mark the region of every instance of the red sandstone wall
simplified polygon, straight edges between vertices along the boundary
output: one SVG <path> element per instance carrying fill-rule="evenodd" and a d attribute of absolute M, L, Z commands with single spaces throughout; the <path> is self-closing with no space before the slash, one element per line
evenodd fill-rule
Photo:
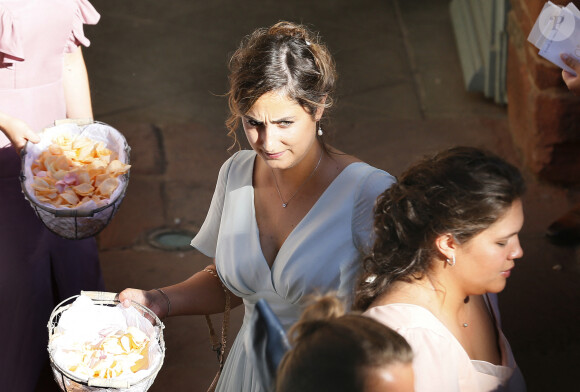
<path fill-rule="evenodd" d="M 527 41 L 527 37 L 545 2 L 544 0 L 511 0 L 511 10 L 508 16 L 508 32 L 509 36 L 507 74 L 508 116 L 513 139 L 521 153 L 525 164 L 542 179 L 554 182 L 568 184 L 580 184 L 580 99 L 568 91 L 561 78 L 561 70 L 539 56 L 535 47 Z M 565 5 L 570 1 L 552 0 L 554 4 Z M 580 0 L 574 2 L 580 9 Z"/>

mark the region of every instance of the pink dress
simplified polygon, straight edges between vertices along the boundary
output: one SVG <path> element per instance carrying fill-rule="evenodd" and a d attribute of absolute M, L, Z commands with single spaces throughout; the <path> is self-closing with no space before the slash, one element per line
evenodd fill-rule
<path fill-rule="evenodd" d="M 364 314 L 371 317 L 395 330 L 405 338 L 412 347 L 414 354 L 413 365 L 415 377 L 415 392 L 526 392 L 526 386 L 522 375 L 516 363 L 509 344 L 501 330 L 496 295 L 485 295 L 487 306 L 494 318 L 499 339 L 498 344 L 501 350 L 502 364 L 498 365 L 483 361 L 471 360 L 461 345 L 450 331 L 427 309 L 417 305 L 401 303 L 396 303 L 373 307 L 367 310 Z"/>
<path fill-rule="evenodd" d="M 0 131 L 0 308 L 2 312 L 0 327 L 0 380 L 1 390 L 19 392 L 34 391 L 39 374 L 47 362 L 47 323 L 52 310 L 58 302 L 84 290 L 100 290 L 104 289 L 95 239 L 75 241 L 63 239 L 47 230 L 24 198 L 19 184 L 20 158 L 4 134 Z M 40 131 L 55 121 L 67 117 L 62 80 L 64 54 L 76 50 L 79 45 L 89 46 L 89 42 L 83 32 L 83 23 L 95 24 L 101 17 L 87 0 L 0 0 L 0 110 L 24 121 L 35 131 Z"/>

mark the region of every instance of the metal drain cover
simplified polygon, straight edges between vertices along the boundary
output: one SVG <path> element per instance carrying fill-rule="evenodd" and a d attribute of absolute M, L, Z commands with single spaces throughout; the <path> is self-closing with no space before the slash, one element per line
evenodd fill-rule
<path fill-rule="evenodd" d="M 178 251 L 193 250 L 193 248 L 190 244 L 196 233 L 186 229 L 178 228 L 162 228 L 153 231 L 148 235 L 147 242 L 152 246 L 160 249 L 172 251 Z"/>

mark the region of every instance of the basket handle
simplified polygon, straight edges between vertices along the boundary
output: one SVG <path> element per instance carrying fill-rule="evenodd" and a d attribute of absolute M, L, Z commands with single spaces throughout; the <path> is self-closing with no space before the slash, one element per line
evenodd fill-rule
<path fill-rule="evenodd" d="M 97 301 L 114 301 L 119 302 L 118 293 L 107 292 L 97 291 L 81 291 L 81 295 L 86 295 L 91 299 Z M 133 306 L 142 312 L 149 314 L 153 320 L 152 324 L 164 330 L 165 326 L 154 312 L 143 305 L 137 302 L 131 301 Z"/>
<path fill-rule="evenodd" d="M 77 125 L 80 126 L 88 125 L 94 123 L 94 120 L 91 118 L 67 118 L 65 119 L 55 120 L 54 123 L 55 126 L 62 124 L 72 123 Z"/>
<path fill-rule="evenodd" d="M 81 295 L 85 295 L 94 300 L 98 300 L 113 301 L 116 299 L 117 293 L 108 292 L 94 291 L 81 291 Z"/>
<path fill-rule="evenodd" d="M 131 387 L 130 381 L 125 380 L 105 379 L 97 378 L 88 378 L 88 386 L 92 387 L 107 388 L 127 389 Z"/>

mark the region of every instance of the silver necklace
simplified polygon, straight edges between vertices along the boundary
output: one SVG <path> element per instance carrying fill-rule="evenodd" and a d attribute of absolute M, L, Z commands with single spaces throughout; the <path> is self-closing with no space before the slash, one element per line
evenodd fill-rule
<path fill-rule="evenodd" d="M 284 201 L 281 194 L 276 178 L 272 168 L 272 172 L 274 179 L 277 192 L 282 203 L 282 207 L 286 209 L 287 206 L 294 197 L 302 188 L 312 177 L 318 168 L 321 162 L 323 154 L 321 150 L 321 154 L 317 164 L 311 173 L 298 188 L 287 201 Z"/>

